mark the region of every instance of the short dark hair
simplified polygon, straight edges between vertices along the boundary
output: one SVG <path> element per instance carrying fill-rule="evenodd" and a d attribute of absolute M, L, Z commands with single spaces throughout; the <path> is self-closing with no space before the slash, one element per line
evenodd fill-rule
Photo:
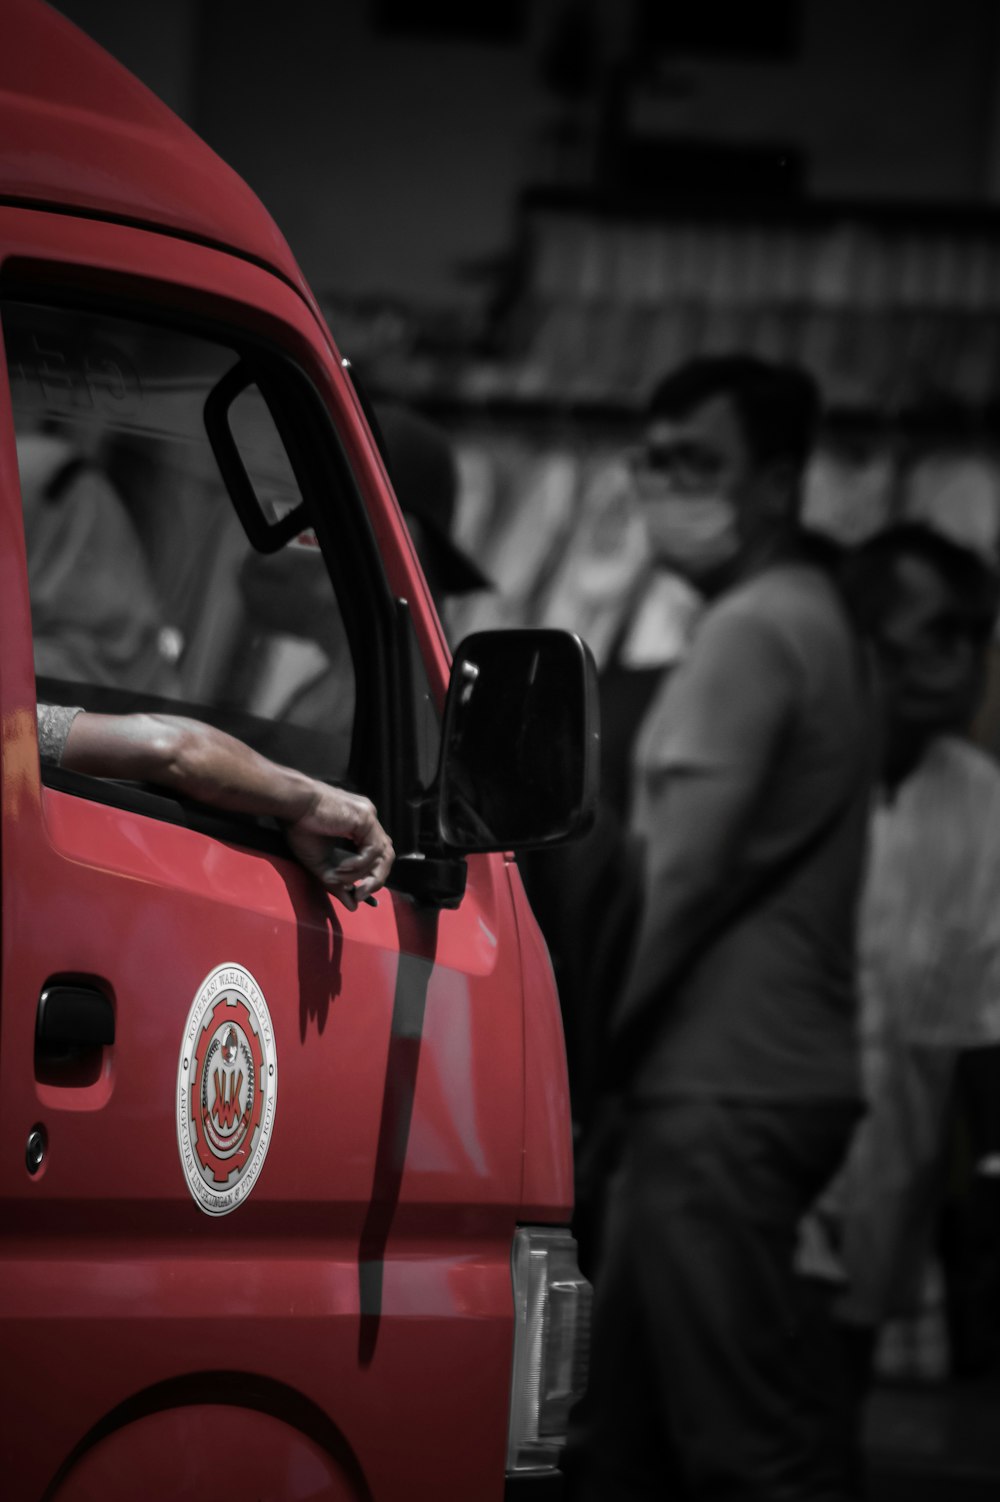
<path fill-rule="evenodd" d="M 647 419 L 684 416 L 718 395 L 730 398 L 736 411 L 754 462 L 762 465 L 778 460 L 790 460 L 798 470 L 803 469 L 816 439 L 821 413 L 821 401 L 817 383 L 807 371 L 797 366 L 772 363 L 751 355 L 737 353 L 697 357 L 686 362 L 657 382 L 646 406 Z"/>
<path fill-rule="evenodd" d="M 863 630 L 870 632 L 875 629 L 890 599 L 895 565 L 904 558 L 917 558 L 929 563 L 946 583 L 976 634 L 986 639 L 993 630 L 1000 607 L 1000 570 L 995 562 L 982 553 L 955 540 L 934 527 L 916 520 L 900 520 L 885 527 L 868 539 L 843 554 L 842 573 L 855 616 Z"/>

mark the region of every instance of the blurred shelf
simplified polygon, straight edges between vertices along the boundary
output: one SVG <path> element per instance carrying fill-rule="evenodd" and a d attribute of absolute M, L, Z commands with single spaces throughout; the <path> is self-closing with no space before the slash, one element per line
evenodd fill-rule
<path fill-rule="evenodd" d="M 436 310 L 332 302 L 330 320 L 339 344 L 357 362 L 371 389 L 458 416 L 465 412 L 498 421 L 615 423 L 634 419 L 659 375 L 692 355 L 738 349 L 805 366 L 818 378 L 835 432 L 888 423 L 899 433 L 933 442 L 983 438 L 1000 425 L 1000 210 L 980 206 L 814 201 L 627 204 L 573 192 L 533 189 L 522 196 L 512 253 L 503 257 L 492 302 L 478 318 Z"/>

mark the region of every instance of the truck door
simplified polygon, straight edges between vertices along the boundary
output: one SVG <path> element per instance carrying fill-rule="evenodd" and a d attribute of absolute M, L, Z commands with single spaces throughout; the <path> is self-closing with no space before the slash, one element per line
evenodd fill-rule
<path fill-rule="evenodd" d="M 239 327 L 171 298 L 169 316 L 153 294 L 75 297 L 60 277 L 58 295 L 10 281 L 0 304 L 5 360 L 0 382 L 0 718 L 2 722 L 2 994 L 0 1006 L 0 1346 L 4 1350 L 0 1453 L 19 1456 L 11 1497 L 133 1497 L 141 1457 L 145 1497 L 189 1496 L 219 1466 L 217 1405 L 226 1408 L 226 1480 L 261 1495 L 302 1496 L 320 1475 L 326 1496 L 500 1495 L 510 1342 L 509 1246 L 520 1183 L 522 1037 L 508 894 L 498 858 L 473 857 L 462 909 L 440 913 L 394 891 L 348 915 L 288 858 L 279 828 L 183 804 L 154 790 L 78 776 L 39 760 L 35 703 L 97 711 L 159 710 L 209 720 L 278 760 L 371 794 L 392 834 L 400 796 L 391 751 L 403 719 L 393 633 L 399 612 L 384 569 L 407 570 L 406 548 L 345 383 L 298 300 L 287 288 L 267 292 L 288 314 L 287 349 L 274 310 Z M 231 298 L 275 280 L 196 246 L 171 248 Z M 78 233 L 134 267 L 151 235 L 92 224 Z M 430 1490 L 412 1489 L 418 1464 Z"/>

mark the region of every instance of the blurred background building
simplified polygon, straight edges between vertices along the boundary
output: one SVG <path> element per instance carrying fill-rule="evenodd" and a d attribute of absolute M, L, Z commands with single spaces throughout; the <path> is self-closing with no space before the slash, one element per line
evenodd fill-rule
<path fill-rule="evenodd" d="M 945 528 L 992 551 L 1000 531 L 1000 87 L 1000 9 L 990 0 L 754 0 L 701 0 L 688 6 L 656 0 L 462 0 L 173 0 L 170 6 L 138 7 L 125 0 L 60 0 L 59 8 L 132 68 L 250 182 L 276 218 L 324 306 L 336 339 L 375 396 L 404 398 L 438 417 L 456 439 L 461 481 L 456 533 L 498 583 L 494 592 L 453 603 L 453 631 L 498 622 L 547 621 L 593 629 L 596 654 L 639 566 L 636 531 L 614 467 L 655 377 L 690 353 L 739 347 L 803 362 L 819 377 L 830 412 L 809 479 L 809 517 L 844 536 L 860 536 L 901 510 L 933 515 Z"/>

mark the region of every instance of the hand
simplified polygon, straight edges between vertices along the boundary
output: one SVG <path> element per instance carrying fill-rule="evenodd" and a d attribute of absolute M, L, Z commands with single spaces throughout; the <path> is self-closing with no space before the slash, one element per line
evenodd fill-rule
<path fill-rule="evenodd" d="M 368 798 L 317 782 L 311 806 L 285 830 L 288 842 L 297 859 L 320 880 L 331 893 L 351 911 L 385 883 L 394 859 L 392 841 L 378 821 L 375 808 Z M 332 846 L 334 839 L 348 839 L 356 846 L 356 854 L 347 855 Z"/>

